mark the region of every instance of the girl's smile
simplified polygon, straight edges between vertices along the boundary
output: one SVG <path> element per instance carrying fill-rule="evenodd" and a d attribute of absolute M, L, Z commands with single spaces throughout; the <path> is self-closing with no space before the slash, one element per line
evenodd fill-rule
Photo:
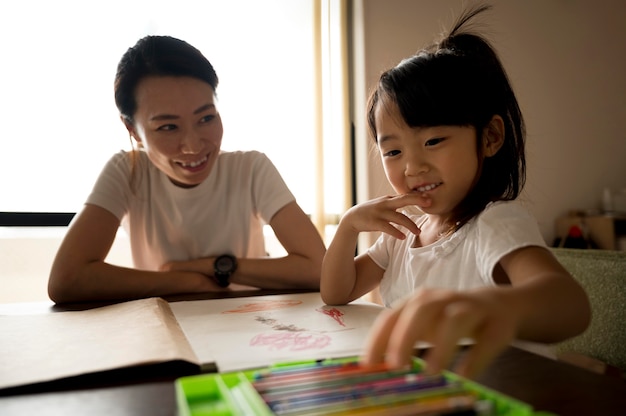
<path fill-rule="evenodd" d="M 428 192 L 433 190 L 443 184 L 441 183 L 443 182 L 440 182 L 436 183 L 424 185 L 421 185 L 415 188 L 417 190 L 415 191 L 421 192 L 423 193 Z"/>

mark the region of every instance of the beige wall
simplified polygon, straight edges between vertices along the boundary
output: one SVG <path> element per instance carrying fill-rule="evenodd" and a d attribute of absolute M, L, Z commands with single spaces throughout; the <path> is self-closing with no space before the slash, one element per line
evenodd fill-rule
<path fill-rule="evenodd" d="M 554 238 L 554 219 L 572 209 L 595 209 L 600 207 L 602 189 L 606 186 L 618 191 L 626 186 L 626 2 L 619 0 L 502 0 L 489 2 L 495 7 L 481 17 L 482 24 L 500 55 L 509 75 L 526 119 L 528 135 L 527 155 L 528 173 L 526 189 L 522 196 L 538 219 L 544 237 L 549 244 Z M 354 117 L 360 163 L 357 169 L 358 197 L 361 201 L 390 191 L 376 155 L 371 154 L 363 116 L 366 94 L 375 83 L 380 72 L 431 41 L 434 36 L 449 26 L 465 5 L 461 0 L 354 0 L 355 18 L 354 31 L 355 51 L 354 66 L 355 96 Z"/>

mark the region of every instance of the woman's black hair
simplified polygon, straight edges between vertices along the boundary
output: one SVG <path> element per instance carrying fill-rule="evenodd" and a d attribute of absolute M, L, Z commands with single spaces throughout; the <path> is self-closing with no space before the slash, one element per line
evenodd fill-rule
<path fill-rule="evenodd" d="M 368 106 L 368 122 L 372 138 L 376 140 L 375 110 L 379 105 L 396 104 L 404 121 L 409 127 L 427 127 L 447 125 L 474 127 L 477 135 L 476 146 L 480 165 L 478 175 L 471 191 L 456 209 L 451 220 L 458 228 L 482 211 L 489 202 L 499 200 L 512 200 L 518 197 L 525 183 L 525 126 L 521 111 L 505 70 L 492 46 L 485 38 L 467 29 L 468 22 L 478 14 L 492 7 L 487 5 L 479 5 L 463 13 L 447 36 L 440 41 L 418 52 L 382 74 L 375 90 L 370 96 Z M 504 120 L 504 143 L 495 155 L 486 158 L 482 154 L 482 134 L 495 114 Z"/>
<path fill-rule="evenodd" d="M 186 42 L 169 36 L 155 36 L 151 35 L 140 39 L 134 46 L 129 48 L 122 57 L 118 65 L 114 83 L 115 102 L 122 117 L 132 123 L 136 109 L 135 90 L 141 80 L 150 76 L 183 76 L 192 77 L 207 82 L 215 93 L 218 83 L 218 77 L 212 65 L 199 50 Z"/>

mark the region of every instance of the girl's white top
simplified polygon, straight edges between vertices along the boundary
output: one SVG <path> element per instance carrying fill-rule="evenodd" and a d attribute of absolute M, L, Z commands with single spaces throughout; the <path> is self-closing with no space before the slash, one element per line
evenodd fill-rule
<path fill-rule="evenodd" d="M 428 246 L 411 248 L 415 237 L 408 232 L 406 240 L 400 240 L 385 234 L 381 235 L 367 253 L 377 265 L 385 270 L 380 286 L 380 294 L 386 307 L 390 307 L 395 301 L 408 295 L 418 288 L 443 288 L 463 290 L 486 286 L 494 286 L 493 273 L 495 267 L 502 257 L 516 249 L 528 246 L 546 246 L 535 219 L 519 201 L 501 201 L 488 204 L 485 210 L 451 235 L 443 238 Z M 422 216 L 405 213 L 419 225 Z"/>

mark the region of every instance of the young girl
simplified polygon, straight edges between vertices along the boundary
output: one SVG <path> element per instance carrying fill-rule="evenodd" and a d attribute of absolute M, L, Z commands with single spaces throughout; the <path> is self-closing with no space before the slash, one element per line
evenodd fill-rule
<path fill-rule="evenodd" d="M 546 246 L 535 221 L 517 200 L 525 180 L 524 125 L 520 109 L 505 72 L 495 52 L 484 38 L 466 30 L 467 22 L 489 6 L 483 6 L 466 12 L 441 42 L 423 50 L 382 74 L 368 104 L 369 127 L 380 154 L 386 176 L 398 195 L 381 197 L 352 207 L 344 215 L 322 264 L 321 295 L 327 304 L 346 304 L 378 287 L 384 305 L 393 308 L 384 311 L 372 329 L 363 359 L 367 363 L 386 361 L 393 367 L 408 364 L 416 341 L 425 341 L 435 345 L 425 356 L 429 370 L 436 372 L 448 366 L 461 339 L 470 337 L 475 343 L 456 370 L 467 376 L 473 376 L 515 339 L 549 343 L 560 341 L 583 332 L 590 320 L 590 308 L 585 292 L 556 260 Z M 367 252 L 353 258 L 358 234 L 365 231 L 379 231 L 384 233 Z M 414 207 L 420 208 L 421 214 L 410 213 Z"/>
<path fill-rule="evenodd" d="M 287 187 L 277 170 L 264 154 L 257 152 L 220 152 L 223 130 L 215 96 L 218 78 L 211 64 L 197 49 L 183 41 L 166 36 L 148 36 L 140 40 L 126 52 L 119 63 L 114 86 L 116 103 L 123 123 L 138 146 L 133 151 L 116 153 L 104 168 L 81 212 L 74 218 L 53 263 L 49 280 L 49 296 L 56 302 L 138 298 L 179 293 L 219 291 L 227 287 L 290 288 L 319 289 L 319 276 L 325 248 L 320 236 Z M 104 262 L 121 222 L 130 237 L 134 268 L 120 267 Z M 262 225 L 268 222 L 287 252 L 283 258 L 268 258 L 265 254 Z"/>

